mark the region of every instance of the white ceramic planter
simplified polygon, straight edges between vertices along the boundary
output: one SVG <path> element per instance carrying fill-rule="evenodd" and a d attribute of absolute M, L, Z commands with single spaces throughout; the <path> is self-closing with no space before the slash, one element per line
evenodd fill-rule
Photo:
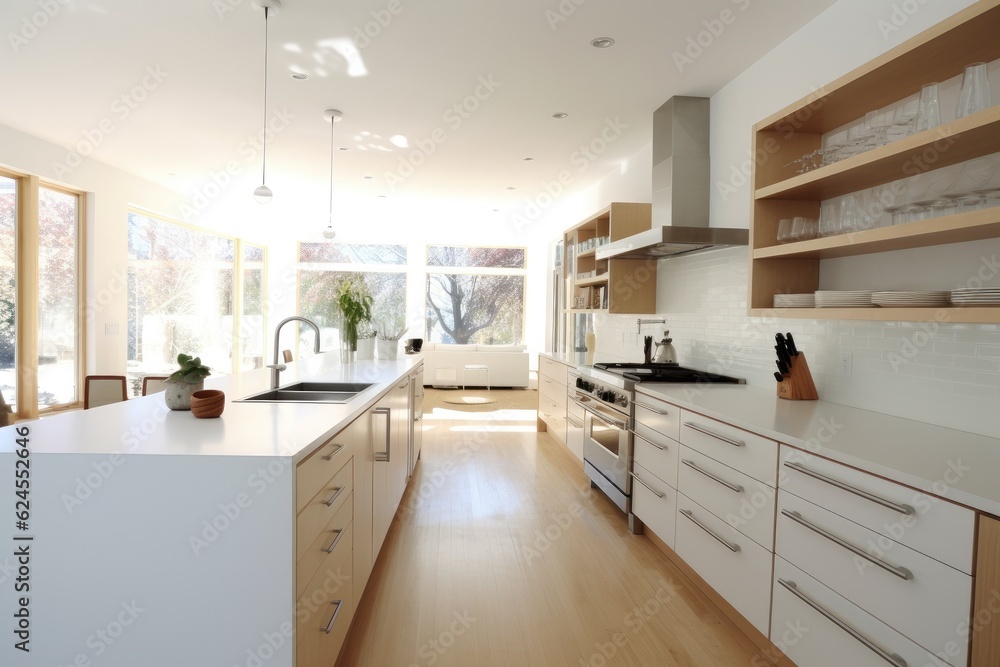
<path fill-rule="evenodd" d="M 204 382 L 193 384 L 181 382 L 165 382 L 164 399 L 167 407 L 172 410 L 190 410 L 191 393 L 204 389 Z"/>
<path fill-rule="evenodd" d="M 390 360 L 394 360 L 397 358 L 398 350 L 398 340 L 389 340 L 377 339 L 377 350 L 379 359 Z"/>
<path fill-rule="evenodd" d="M 375 337 L 369 338 L 359 338 L 357 344 L 357 360 L 373 360 L 375 357 Z"/>

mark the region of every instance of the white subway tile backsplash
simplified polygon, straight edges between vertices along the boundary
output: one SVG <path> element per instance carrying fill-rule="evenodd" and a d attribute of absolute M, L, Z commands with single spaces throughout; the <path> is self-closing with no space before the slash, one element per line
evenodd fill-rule
<path fill-rule="evenodd" d="M 1000 325 L 923 322 L 894 322 L 753 318 L 746 315 L 747 249 L 735 248 L 658 262 L 658 311 L 645 317 L 666 317 L 667 325 L 644 325 L 640 336 L 636 334 L 636 315 L 597 315 L 598 359 L 614 361 L 639 361 L 642 357 L 642 335 L 652 335 L 657 341 L 668 328 L 682 364 L 744 377 L 749 384 L 773 389 L 775 332 L 790 332 L 809 361 L 821 399 L 997 437 L 996 419 L 1000 389 Z M 839 377 L 839 360 L 842 352 L 850 352 L 854 360 L 851 378 Z"/>

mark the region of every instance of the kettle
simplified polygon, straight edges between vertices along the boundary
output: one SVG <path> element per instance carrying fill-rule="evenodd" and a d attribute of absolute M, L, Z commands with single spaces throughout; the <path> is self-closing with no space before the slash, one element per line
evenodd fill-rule
<path fill-rule="evenodd" d="M 670 331 L 664 331 L 664 338 L 657 344 L 652 361 L 655 363 L 677 363 L 677 353 L 672 343 L 672 339 L 668 337 Z"/>

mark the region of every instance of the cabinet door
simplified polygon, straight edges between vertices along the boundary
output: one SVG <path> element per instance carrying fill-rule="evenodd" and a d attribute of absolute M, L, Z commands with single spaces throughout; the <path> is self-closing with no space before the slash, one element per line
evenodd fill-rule
<path fill-rule="evenodd" d="M 389 493 L 388 508 L 390 523 L 400 502 L 405 489 L 408 471 L 409 427 L 409 379 L 405 378 L 390 393 L 391 398 L 390 403 L 392 408 L 391 423 L 391 451 L 388 463 L 388 489 Z"/>
<path fill-rule="evenodd" d="M 354 568 L 355 588 L 358 595 L 363 591 L 374 564 L 373 543 L 373 467 L 374 455 L 372 447 L 372 417 L 366 413 L 354 421 L 349 428 L 346 440 L 353 449 L 355 470 L 354 485 Z"/>
<path fill-rule="evenodd" d="M 391 447 L 392 419 L 391 396 L 387 395 L 378 401 L 369 413 L 371 428 L 370 448 L 373 453 L 372 496 L 372 522 L 373 528 L 372 551 L 373 559 L 377 558 L 393 515 L 389 510 L 389 466 L 392 452 Z"/>

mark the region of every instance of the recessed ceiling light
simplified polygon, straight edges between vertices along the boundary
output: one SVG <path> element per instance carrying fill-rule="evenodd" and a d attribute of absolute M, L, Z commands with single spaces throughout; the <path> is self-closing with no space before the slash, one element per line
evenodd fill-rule
<path fill-rule="evenodd" d="M 600 37 L 592 40 L 591 45 L 596 48 L 600 48 L 602 49 L 612 47 L 615 43 L 615 39 L 608 37 Z"/>
<path fill-rule="evenodd" d="M 370 175 L 367 175 L 362 178 L 365 180 L 373 180 L 374 177 Z"/>
<path fill-rule="evenodd" d="M 525 161 L 534 161 L 535 158 L 531 157 L 526 157 L 522 159 Z"/>
<path fill-rule="evenodd" d="M 513 186 L 508 186 L 506 189 L 509 191 L 510 191 L 517 189 Z"/>
<path fill-rule="evenodd" d="M 294 72 L 290 75 L 292 79 L 300 81 L 306 80 L 309 78 L 307 74 L 299 72 Z"/>
<path fill-rule="evenodd" d="M 346 151 L 350 151 L 350 148 L 348 147 L 339 147 L 339 149 L 338 150 L 346 152 Z"/>
<path fill-rule="evenodd" d="M 556 119 L 564 119 L 568 117 L 568 113 L 564 112 L 559 112 L 552 114 L 552 117 Z"/>
<path fill-rule="evenodd" d="M 380 198 L 387 198 L 387 195 L 383 194 L 377 196 Z"/>

